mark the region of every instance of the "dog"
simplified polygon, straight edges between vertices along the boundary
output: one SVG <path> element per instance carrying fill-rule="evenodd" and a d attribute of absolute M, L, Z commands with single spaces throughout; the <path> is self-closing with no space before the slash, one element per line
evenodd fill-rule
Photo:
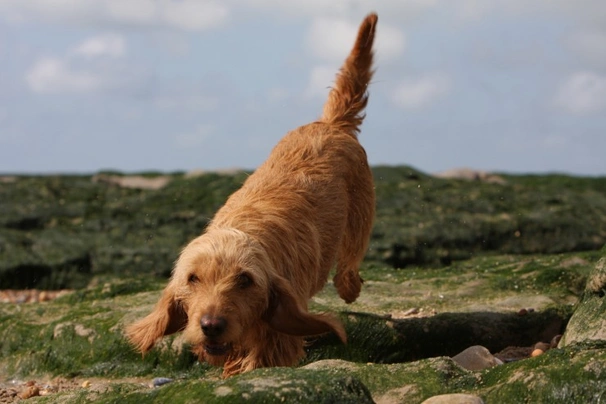
<path fill-rule="evenodd" d="M 337 76 L 319 120 L 289 132 L 275 147 L 268 158 L 220 208 L 201 236 L 194 239 L 184 248 L 176 262 L 171 278 L 151 314 L 127 327 L 126 336 L 138 351 L 145 354 L 161 337 L 180 331 L 200 360 L 223 368 L 223 378 L 262 367 L 295 366 L 304 356 L 304 337 L 333 332 L 345 343 L 346 333 L 340 321 L 331 315 L 308 313 L 308 300 L 325 286 L 332 266 L 337 266 L 333 281 L 340 297 L 347 303 L 355 302 L 363 285 L 358 269 L 367 249 L 374 218 L 375 200 L 373 180 L 366 153 L 357 138 L 368 99 L 367 89 L 373 74 L 373 43 L 378 17 L 374 13 L 368 15 L 361 24 L 355 44 Z"/>

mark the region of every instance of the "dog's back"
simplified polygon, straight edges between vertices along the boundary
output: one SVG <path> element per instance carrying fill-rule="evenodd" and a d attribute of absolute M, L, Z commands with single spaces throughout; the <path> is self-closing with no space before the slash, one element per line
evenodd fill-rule
<path fill-rule="evenodd" d="M 337 273 L 334 280 L 340 295 L 347 302 L 353 302 L 359 294 L 361 283 L 357 270 L 367 248 L 374 215 L 374 188 L 366 154 L 356 137 L 364 117 L 363 111 L 368 101 L 367 88 L 372 77 L 373 42 L 377 20 L 376 14 L 370 14 L 361 24 L 356 42 L 336 79 L 319 121 L 301 127 L 289 133 L 276 145 L 268 159 L 227 202 L 215 217 L 211 226 L 237 228 L 260 241 L 274 259 L 276 267 L 286 278 L 294 280 L 302 298 L 308 298 L 321 289 L 326 282 L 330 268 L 337 262 Z"/>

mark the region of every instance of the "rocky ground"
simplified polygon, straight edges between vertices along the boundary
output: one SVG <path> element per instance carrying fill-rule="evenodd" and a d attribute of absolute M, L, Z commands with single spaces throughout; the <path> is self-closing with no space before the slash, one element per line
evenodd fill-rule
<path fill-rule="evenodd" d="M 220 369 L 196 362 L 178 336 L 168 338 L 144 358 L 134 352 L 123 337 L 123 326 L 148 313 L 159 295 L 180 245 L 199 231 L 226 196 L 245 178 L 245 174 L 143 175 L 131 180 L 111 172 L 100 176 L 46 177 L 0 177 L 0 403 L 17 402 L 75 403 L 184 402 L 227 403 L 239 402 L 428 403 L 598 403 L 606 398 L 606 334 L 604 294 L 606 287 L 606 249 L 600 249 L 606 239 L 606 180 L 602 178 L 576 178 L 560 176 L 476 176 L 469 179 L 436 179 L 411 169 L 378 167 L 375 171 L 378 198 L 377 219 L 370 250 L 362 269 L 365 282 L 360 299 L 350 306 L 340 301 L 331 283 L 312 300 L 311 310 L 338 313 L 348 332 L 347 346 L 331 335 L 310 340 L 306 359 L 294 369 L 262 369 L 223 380 Z"/>
<path fill-rule="evenodd" d="M 339 312 L 348 332 L 349 342 L 346 346 L 331 336 L 310 341 L 307 359 L 296 368 L 259 370 L 225 380 L 220 379 L 220 369 L 197 363 L 182 345 L 179 337 L 172 337 L 144 358 L 134 353 L 122 336 L 122 326 L 147 313 L 157 299 L 162 283 L 157 281 L 121 280 L 95 285 L 83 290 L 68 292 L 49 302 L 0 303 L 1 330 L 0 403 L 21 401 L 62 403 L 101 402 L 187 402 L 204 398 L 202 402 L 338 402 L 415 403 L 443 394 L 466 394 L 481 398 L 485 402 L 597 402 L 606 386 L 606 352 L 604 341 L 578 338 L 566 347 L 558 346 L 557 336 L 564 332 L 585 288 L 583 281 L 600 265 L 597 261 L 606 251 L 552 255 L 524 256 L 499 255 L 476 258 L 444 268 L 418 268 L 405 271 L 369 266 L 364 271 L 367 280 L 359 301 L 349 306 L 341 302 L 331 284 L 313 299 L 312 310 Z"/>

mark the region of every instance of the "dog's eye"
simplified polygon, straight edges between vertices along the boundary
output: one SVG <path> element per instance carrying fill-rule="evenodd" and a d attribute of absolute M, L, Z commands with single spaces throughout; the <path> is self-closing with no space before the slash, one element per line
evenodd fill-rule
<path fill-rule="evenodd" d="M 244 289 L 250 287 L 253 283 L 253 281 L 250 275 L 246 273 L 241 273 L 237 276 L 236 280 L 237 284 L 240 289 Z"/>
<path fill-rule="evenodd" d="M 188 283 L 191 284 L 197 283 L 199 282 L 199 278 L 194 274 L 190 274 L 188 278 Z"/>

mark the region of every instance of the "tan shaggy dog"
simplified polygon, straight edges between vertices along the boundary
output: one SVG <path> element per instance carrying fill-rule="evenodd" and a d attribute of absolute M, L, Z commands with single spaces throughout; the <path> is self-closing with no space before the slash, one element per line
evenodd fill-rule
<path fill-rule="evenodd" d="M 350 304 L 359 296 L 362 281 L 357 269 L 366 252 L 374 216 L 375 199 L 373 181 L 366 154 L 357 138 L 368 97 L 367 88 L 372 76 L 373 42 L 377 20 L 377 14 L 369 14 L 361 24 L 355 45 L 340 71 L 319 120 L 288 133 L 275 147 L 269 157 L 216 214 L 204 233 L 189 243 L 178 258 L 171 279 L 151 314 L 127 328 L 126 334 L 137 349 L 145 354 L 162 336 L 181 331 L 200 359 L 214 365 L 224 365 L 224 377 L 262 367 L 296 365 L 304 355 L 304 337 L 334 331 L 344 343 L 347 338 L 342 324 L 330 315 L 308 313 L 308 300 L 326 284 L 331 268 L 336 264 L 334 283 L 341 298 Z"/>

